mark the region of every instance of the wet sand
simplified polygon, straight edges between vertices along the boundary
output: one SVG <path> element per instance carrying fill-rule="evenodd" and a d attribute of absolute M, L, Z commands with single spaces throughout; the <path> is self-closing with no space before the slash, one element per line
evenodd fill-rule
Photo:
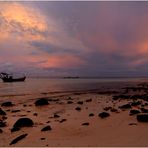
<path fill-rule="evenodd" d="M 77 147 L 82 146 L 86 147 L 89 146 L 97 146 L 95 147 L 106 146 L 136 146 L 148 146 L 148 122 L 141 122 L 137 121 L 137 114 L 141 114 L 143 112 L 147 112 L 148 104 L 148 100 L 144 98 L 147 94 L 147 85 L 138 85 L 131 88 L 118 89 L 106 90 L 103 91 L 97 90 L 82 91 L 47 94 L 42 94 L 42 97 L 31 98 L 27 101 L 23 100 L 12 99 L 5 99 L 1 100 L 1 108 L 7 115 L 0 115 L 1 128 L 0 139 L 0 146 L 24 146 L 22 147 L 31 146 L 50 146 L 63 147 L 70 146 L 68 147 L 75 146 Z M 33 125 L 28 125 L 28 127 L 21 127 L 17 130 L 12 131 L 13 128 L 16 121 L 21 118 L 27 118 L 32 119 Z M 44 104 L 40 105 L 35 105 L 35 102 L 41 98 L 46 98 L 44 99 L 48 101 Z M 130 110 L 138 110 L 140 113 L 130 114 Z M 3 105 L 2 104 L 10 100 L 13 105 L 9 104 Z M 15 141 L 15 139 L 23 134 L 25 137 L 19 138 Z M 102 116 L 99 114 L 103 112 L 108 113 L 108 115 L 104 114 Z M 146 111 L 142 111 L 143 107 Z M 6 125 L 2 125 L 3 122 Z M 144 96 L 143 98 L 139 96 Z M 130 107 L 126 105 L 130 105 Z M 12 141 L 14 140 L 14 144 Z"/>

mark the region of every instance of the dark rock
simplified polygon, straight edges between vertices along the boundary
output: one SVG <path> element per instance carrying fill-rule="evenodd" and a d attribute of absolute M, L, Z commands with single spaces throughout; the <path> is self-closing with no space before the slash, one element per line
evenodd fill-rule
<path fill-rule="evenodd" d="M 48 105 L 49 104 L 47 99 L 45 98 L 42 98 L 38 99 L 35 103 L 36 106 Z"/>
<path fill-rule="evenodd" d="M 89 116 L 90 117 L 94 116 L 94 114 L 92 113 L 90 113 Z"/>
<path fill-rule="evenodd" d="M 101 112 L 101 114 L 100 112 L 98 116 L 102 118 L 106 118 L 106 117 L 110 116 L 110 114 L 106 112 Z"/>
<path fill-rule="evenodd" d="M 148 114 L 147 114 L 141 113 L 143 114 L 138 114 L 137 117 L 137 121 L 142 122 L 148 122 Z"/>
<path fill-rule="evenodd" d="M 35 113 L 32 115 L 36 116 L 39 114 Z"/>
<path fill-rule="evenodd" d="M 83 105 L 83 101 L 78 101 L 77 104 Z"/>
<path fill-rule="evenodd" d="M 24 104 L 23 107 L 26 107 L 28 105 Z"/>
<path fill-rule="evenodd" d="M 13 127 L 11 130 L 11 132 L 19 131 L 20 129 L 20 127 Z"/>
<path fill-rule="evenodd" d="M 67 100 L 73 100 L 70 96 Z"/>
<path fill-rule="evenodd" d="M 68 101 L 67 104 L 72 104 L 74 102 L 72 101 Z"/>
<path fill-rule="evenodd" d="M 47 138 L 41 138 L 41 140 L 45 140 Z"/>
<path fill-rule="evenodd" d="M 33 122 L 30 118 L 21 118 L 17 120 L 13 126 L 13 128 L 27 127 L 29 127 L 33 126 L 34 123 Z"/>
<path fill-rule="evenodd" d="M 0 115 L 6 115 L 6 114 L 0 107 Z"/>
<path fill-rule="evenodd" d="M 5 122 L 1 120 L 0 121 L 0 127 L 6 127 L 6 122 Z"/>
<path fill-rule="evenodd" d="M 130 110 L 130 115 L 140 114 L 139 113 L 141 112 L 138 110 Z"/>
<path fill-rule="evenodd" d="M 10 112 L 14 113 L 19 112 L 22 110 L 13 110 Z"/>
<path fill-rule="evenodd" d="M 133 102 L 132 101 L 131 106 L 137 106 L 141 104 L 141 101 L 136 101 L 138 102 Z"/>
<path fill-rule="evenodd" d="M 114 108 L 113 108 L 109 111 L 114 112 L 116 112 L 117 114 L 118 110 Z"/>
<path fill-rule="evenodd" d="M 0 129 L 0 133 L 3 133 L 3 131 L 4 130 Z"/>
<path fill-rule="evenodd" d="M 60 116 L 56 114 L 54 114 L 54 118 L 59 118 Z"/>
<path fill-rule="evenodd" d="M 130 99 L 131 96 L 129 95 L 116 95 L 118 96 L 113 96 L 112 100 L 113 98 L 113 100 L 124 99 Z"/>
<path fill-rule="evenodd" d="M 93 100 L 91 99 L 87 99 L 86 102 L 91 102 Z"/>
<path fill-rule="evenodd" d="M 68 120 L 66 119 L 62 119 L 62 120 L 58 122 L 62 123 L 66 121 Z"/>
<path fill-rule="evenodd" d="M 121 109 L 130 109 L 131 107 L 131 105 L 129 104 L 125 104 L 121 106 L 118 107 Z"/>
<path fill-rule="evenodd" d="M 50 126 L 49 125 L 41 129 L 41 131 L 48 131 L 52 130 Z"/>
<path fill-rule="evenodd" d="M 137 123 L 129 123 L 129 125 L 137 125 Z"/>
<path fill-rule="evenodd" d="M 12 141 L 9 145 L 15 144 L 19 141 L 25 138 L 28 134 L 23 134 L 19 136 L 13 140 Z"/>
<path fill-rule="evenodd" d="M 142 113 L 148 113 L 148 109 L 146 109 L 142 107 L 141 110 Z"/>
<path fill-rule="evenodd" d="M 82 124 L 84 126 L 88 126 L 90 124 L 87 122 Z"/>
<path fill-rule="evenodd" d="M 9 107 L 13 106 L 12 102 L 8 101 L 6 102 L 4 102 L 0 105 L 5 107 Z"/>
<path fill-rule="evenodd" d="M 112 107 L 105 107 L 104 110 L 107 111 L 112 109 Z"/>
<path fill-rule="evenodd" d="M 2 116 L 2 119 L 5 120 L 8 118 L 6 116 Z"/>
<path fill-rule="evenodd" d="M 75 110 L 80 111 L 81 111 L 81 108 L 80 107 L 76 107 Z"/>

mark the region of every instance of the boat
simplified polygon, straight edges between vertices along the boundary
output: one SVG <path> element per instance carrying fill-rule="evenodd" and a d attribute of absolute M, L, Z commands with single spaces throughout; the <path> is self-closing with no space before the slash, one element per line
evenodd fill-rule
<path fill-rule="evenodd" d="M 27 76 L 25 76 L 18 78 L 13 78 L 13 75 L 12 74 L 4 73 L 0 73 L 0 77 L 3 81 L 4 82 L 18 82 L 25 81 L 26 77 Z"/>

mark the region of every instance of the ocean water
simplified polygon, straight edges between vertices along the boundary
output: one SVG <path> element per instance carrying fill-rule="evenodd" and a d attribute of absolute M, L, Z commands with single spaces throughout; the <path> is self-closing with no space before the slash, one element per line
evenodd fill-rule
<path fill-rule="evenodd" d="M 72 91 L 88 90 L 99 89 L 104 90 L 110 88 L 122 88 L 123 86 L 127 86 L 137 84 L 143 82 L 148 82 L 148 78 L 108 78 L 88 79 L 65 79 L 37 78 L 27 78 L 24 82 L 4 83 L 1 80 L 0 83 L 0 97 L 11 95 L 16 96 L 26 95 L 30 94 L 31 95 L 35 95 L 43 93 L 61 92 Z"/>

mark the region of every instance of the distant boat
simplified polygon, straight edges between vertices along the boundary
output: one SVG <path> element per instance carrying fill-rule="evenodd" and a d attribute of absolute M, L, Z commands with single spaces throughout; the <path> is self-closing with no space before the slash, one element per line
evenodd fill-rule
<path fill-rule="evenodd" d="M 0 73 L 0 77 L 3 81 L 4 82 L 18 82 L 25 81 L 26 77 L 26 76 L 18 78 L 13 78 L 13 75 L 11 74 L 4 73 Z"/>

